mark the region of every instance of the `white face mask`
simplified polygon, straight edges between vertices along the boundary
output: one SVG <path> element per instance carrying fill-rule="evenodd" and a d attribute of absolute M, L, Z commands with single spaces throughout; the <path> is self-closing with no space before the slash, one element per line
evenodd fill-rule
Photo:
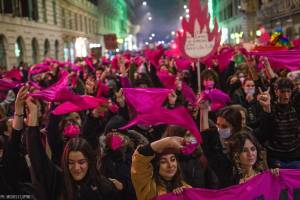
<path fill-rule="evenodd" d="M 186 143 L 187 142 L 191 144 L 197 144 L 198 143 L 196 138 L 193 136 L 188 136 L 190 137 L 186 137 L 185 141 L 186 139 Z"/>
<path fill-rule="evenodd" d="M 229 138 L 231 135 L 231 129 L 229 128 L 223 128 L 225 129 L 221 128 L 218 128 L 218 133 L 219 131 L 220 138 L 225 139 Z"/>
<path fill-rule="evenodd" d="M 255 92 L 255 88 L 244 88 L 244 92 L 248 95 L 254 95 Z"/>

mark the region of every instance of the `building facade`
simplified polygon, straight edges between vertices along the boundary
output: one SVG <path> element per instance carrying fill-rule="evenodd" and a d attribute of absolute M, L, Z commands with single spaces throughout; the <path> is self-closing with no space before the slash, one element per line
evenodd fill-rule
<path fill-rule="evenodd" d="M 130 33 L 130 28 L 127 16 L 127 4 L 122 0 L 41 0 L 0 0 L 0 66 L 5 66 L 9 68 L 20 63 L 21 61 L 29 64 L 38 63 L 46 57 L 52 57 L 61 60 L 72 60 L 76 57 L 86 56 L 89 52 L 91 47 L 100 47 L 104 53 L 104 46 L 103 35 L 107 33 L 116 33 L 119 39 L 126 38 Z M 120 39 L 120 43 L 124 42 Z"/>
<path fill-rule="evenodd" d="M 258 18 L 261 24 L 265 25 L 267 31 L 272 32 L 277 28 L 280 26 L 289 38 L 290 39 L 294 38 L 295 36 L 299 36 L 300 32 L 300 0 L 262 0 L 262 4 L 258 13 Z"/>
<path fill-rule="evenodd" d="M 218 20 L 219 24 L 222 29 L 222 41 L 226 43 L 238 43 L 242 41 L 247 42 L 255 40 L 255 33 L 257 29 L 258 24 L 257 19 L 257 12 L 259 9 L 259 5 L 260 5 L 258 0 L 223 0 L 221 1 L 213 0 L 213 8 L 214 14 Z"/>

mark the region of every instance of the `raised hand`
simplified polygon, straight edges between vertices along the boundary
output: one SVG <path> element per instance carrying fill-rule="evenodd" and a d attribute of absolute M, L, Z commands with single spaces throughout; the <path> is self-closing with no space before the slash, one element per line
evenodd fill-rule
<path fill-rule="evenodd" d="M 156 141 L 151 143 L 152 150 L 158 153 L 162 153 L 165 150 L 171 150 L 176 152 L 180 152 L 182 148 L 183 148 L 185 143 L 185 139 L 181 137 L 175 136 L 171 137 L 167 137 Z"/>
<path fill-rule="evenodd" d="M 269 91 L 270 93 L 270 87 L 265 91 L 264 92 L 260 89 L 262 88 L 259 88 L 259 96 L 258 94 L 257 99 L 262 107 L 264 111 L 270 113 L 271 111 L 271 97 Z"/>
<path fill-rule="evenodd" d="M 178 97 L 175 91 L 173 89 L 170 94 L 168 96 L 168 101 L 170 105 L 175 105 L 177 98 Z"/>
<path fill-rule="evenodd" d="M 21 87 L 16 97 L 15 104 L 15 113 L 20 115 L 23 114 L 24 110 L 25 101 L 28 93 L 29 86 L 24 86 L 22 87 Z"/>
<path fill-rule="evenodd" d="M 117 92 L 115 94 L 117 103 L 122 107 L 126 106 L 125 105 L 125 97 L 124 97 L 122 88 Z"/>

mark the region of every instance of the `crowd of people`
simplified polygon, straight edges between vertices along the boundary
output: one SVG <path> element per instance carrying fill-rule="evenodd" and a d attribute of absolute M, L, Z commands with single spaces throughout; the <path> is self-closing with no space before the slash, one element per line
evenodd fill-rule
<path fill-rule="evenodd" d="M 167 193 L 181 194 L 186 188 L 220 189 L 244 183 L 266 170 L 270 170 L 274 176 L 278 176 L 281 169 L 300 169 L 300 73 L 284 70 L 274 71 L 267 57 L 252 56 L 244 52 L 240 46 L 222 46 L 223 50 L 228 48 L 234 52 L 225 67 L 221 69 L 217 59 L 212 59 L 211 64 L 201 63 L 201 93 L 197 85 L 197 64 L 168 54 L 161 48 L 139 52 L 126 52 L 115 56 L 112 60 L 89 57 L 79 58 L 73 63 L 47 59 L 41 63 L 28 67 L 23 64 L 1 74 L 0 87 L 1 97 L 0 112 L 0 195 L 28 195 L 32 199 L 54 200 L 58 199 L 75 200 L 113 199 L 132 200 L 148 200 Z M 177 123 L 158 121 L 151 124 L 139 123 L 125 127 L 133 118 L 143 113 L 143 109 L 136 109 L 136 105 L 127 99 L 125 89 L 131 88 L 147 92 L 149 88 L 165 88 L 168 93 L 161 106 L 167 111 L 184 107 L 191 117 L 191 123 L 196 125 L 198 132 Z M 159 115 L 154 108 L 148 108 L 157 97 L 153 95 L 143 99 L 135 99 L 141 106 L 147 108 L 147 117 L 154 118 Z M 258 62 L 263 64 L 260 70 Z"/>

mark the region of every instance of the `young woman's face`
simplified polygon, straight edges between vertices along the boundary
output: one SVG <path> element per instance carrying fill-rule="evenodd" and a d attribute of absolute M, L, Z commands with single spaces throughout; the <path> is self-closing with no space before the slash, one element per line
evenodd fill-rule
<path fill-rule="evenodd" d="M 239 156 L 240 162 L 242 168 L 247 168 L 251 167 L 256 163 L 257 159 L 257 150 L 253 143 L 248 139 L 246 139 L 243 149 Z"/>
<path fill-rule="evenodd" d="M 243 88 L 255 88 L 255 84 L 253 80 L 246 80 L 248 81 L 244 82 Z"/>
<path fill-rule="evenodd" d="M 176 158 L 174 154 L 168 154 L 161 156 L 161 158 L 159 160 L 159 175 L 165 179 L 166 180 L 172 180 L 177 171 L 177 162 Z"/>
<path fill-rule="evenodd" d="M 71 175 L 74 180 L 75 181 L 79 181 L 83 179 L 86 175 L 88 171 L 88 161 L 80 151 L 72 151 L 69 153 L 68 162 L 68 167 Z"/>

